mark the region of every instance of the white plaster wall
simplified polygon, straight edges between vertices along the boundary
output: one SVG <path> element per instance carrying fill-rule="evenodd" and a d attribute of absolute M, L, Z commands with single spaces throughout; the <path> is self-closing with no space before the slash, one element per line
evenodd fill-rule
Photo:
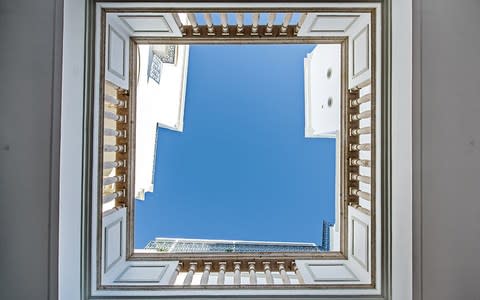
<path fill-rule="evenodd" d="M 135 196 L 137 199 L 144 200 L 144 192 L 153 192 L 153 179 L 156 144 L 156 138 L 157 126 L 176 131 L 183 132 L 183 123 L 189 49 L 189 45 L 181 45 L 177 46 L 177 60 L 175 64 L 163 64 L 159 84 L 151 79 L 147 81 L 147 75 L 149 51 L 149 45 L 139 45 L 139 76 L 137 90 L 136 123 L 135 184 Z"/>
<path fill-rule="evenodd" d="M 305 127 L 305 137 L 334 137 L 340 126 L 341 77 L 341 46 L 338 44 L 326 44 L 324 45 L 317 45 L 311 53 L 305 59 L 305 95 L 306 99 L 305 108 L 305 118 L 306 122 Z M 331 69 L 331 77 L 327 78 L 327 72 Z M 328 98 L 332 99 L 331 106 L 328 105 Z"/>

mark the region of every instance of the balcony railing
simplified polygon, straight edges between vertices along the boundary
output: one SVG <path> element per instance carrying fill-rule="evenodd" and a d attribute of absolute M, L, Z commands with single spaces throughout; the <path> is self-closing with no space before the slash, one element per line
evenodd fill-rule
<path fill-rule="evenodd" d="M 170 285 L 183 286 L 200 286 L 223 285 L 293 285 L 303 284 L 304 280 L 294 260 L 274 261 L 263 260 L 251 261 L 180 261 L 173 275 L 170 280 Z"/>
<path fill-rule="evenodd" d="M 344 158 L 345 170 L 344 177 L 344 193 L 348 205 L 356 208 L 368 214 L 371 214 L 372 202 L 372 198 L 375 175 L 373 170 L 375 170 L 375 154 L 374 130 L 375 126 L 374 111 L 375 106 L 370 88 L 370 82 L 367 82 L 361 86 L 348 90 L 348 102 L 344 109 L 345 125 L 346 129 L 344 135 L 346 138 L 346 150 Z"/>
<path fill-rule="evenodd" d="M 114 207 L 124 206 L 126 203 L 128 184 L 128 151 L 129 147 L 128 142 L 128 91 L 117 87 L 110 82 L 106 82 L 104 91 L 103 116 L 103 136 L 102 134 L 103 148 L 102 154 L 103 162 L 102 179 L 103 209 L 104 211 Z"/>
<path fill-rule="evenodd" d="M 245 13 L 205 13 L 201 14 L 205 22 L 205 25 L 200 25 L 197 19 L 200 13 L 187 13 L 185 18 L 181 18 L 178 14 L 174 14 L 174 18 L 184 37 L 200 38 L 203 37 L 242 38 L 275 37 L 295 37 L 300 29 L 306 17 L 307 13 L 296 13 L 298 21 L 292 22 L 295 13 L 284 13 L 277 21 L 277 13 L 271 12 L 250 12 L 249 24 L 246 24 Z M 229 15 L 233 15 L 235 20 L 233 24 L 229 22 Z M 261 23 L 261 15 L 265 15 L 266 22 Z M 220 21 L 215 24 L 214 19 L 219 19 Z"/>

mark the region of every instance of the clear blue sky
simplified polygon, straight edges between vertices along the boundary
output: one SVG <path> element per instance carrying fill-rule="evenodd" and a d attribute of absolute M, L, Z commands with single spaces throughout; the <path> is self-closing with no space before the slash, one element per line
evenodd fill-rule
<path fill-rule="evenodd" d="M 135 220 L 135 246 L 142 249 L 149 240 L 159 237 L 179 237 L 190 238 L 314 242 L 321 245 L 322 220 L 334 221 L 335 161 L 335 139 L 305 139 L 304 134 L 304 87 L 303 58 L 313 49 L 315 45 L 192 45 L 190 51 L 184 125 L 184 133 L 158 128 L 157 134 L 156 164 L 154 178 L 154 192 L 146 194 L 145 201 L 136 201 Z"/>

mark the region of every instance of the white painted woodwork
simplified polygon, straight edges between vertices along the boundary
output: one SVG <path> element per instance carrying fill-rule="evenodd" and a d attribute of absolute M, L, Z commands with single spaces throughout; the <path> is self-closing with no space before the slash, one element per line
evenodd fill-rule
<path fill-rule="evenodd" d="M 349 235 L 348 240 L 349 258 L 348 265 L 355 273 L 360 280 L 365 281 L 370 280 L 371 248 L 370 244 L 371 240 L 371 216 L 360 210 L 350 206 L 348 208 L 348 229 Z"/>
<path fill-rule="evenodd" d="M 105 65 L 105 79 L 111 82 L 117 86 L 125 89 L 129 89 L 129 44 L 131 32 L 125 25 L 121 23 L 117 17 L 112 15 L 108 14 L 106 20 L 107 20 L 106 24 Z"/>
<path fill-rule="evenodd" d="M 182 36 L 181 28 L 177 23 L 173 14 L 169 13 L 110 13 L 108 14 L 119 19 L 123 23 L 130 33 L 130 36 L 139 37 L 178 37 Z"/>
<path fill-rule="evenodd" d="M 313 138 L 320 137 L 335 137 L 340 128 L 341 86 L 341 46 L 338 44 L 325 44 L 321 45 L 317 45 L 312 52 L 308 54 L 304 60 L 305 94 L 305 137 Z"/>
<path fill-rule="evenodd" d="M 325 261 L 317 260 L 297 260 L 296 262 L 298 269 L 301 273 L 306 284 L 336 284 L 348 282 L 350 284 L 356 284 L 361 283 L 353 270 L 347 265 L 347 261 L 343 260 L 323 260 Z"/>
<path fill-rule="evenodd" d="M 260 290 L 247 289 L 244 289 L 231 291 L 227 290 L 223 291 L 216 291 L 212 294 L 212 292 L 207 290 L 195 291 L 195 295 L 202 295 L 206 296 L 213 295 L 221 296 L 242 295 L 299 295 L 297 294 L 322 295 L 328 294 L 335 295 L 340 294 L 344 295 L 367 294 L 378 293 L 378 289 L 351 289 L 347 290 L 341 289 L 331 289 L 327 290 L 323 289 L 316 290 L 294 289 L 278 290 L 265 292 Z M 134 291 L 108 291 L 96 290 L 96 287 L 94 279 L 92 279 L 92 289 L 93 295 L 107 295 L 111 296 L 126 295 L 132 295 L 147 296 L 156 295 L 169 296 L 176 295 L 191 296 L 192 292 L 188 290 L 180 291 L 182 292 L 174 291 L 160 291 L 151 290 L 145 291 L 136 290 Z M 136 264 L 132 270 L 132 271 L 125 270 L 125 268 L 121 269 L 117 274 L 119 276 L 114 279 L 124 280 L 128 279 L 133 285 L 137 285 L 134 280 L 140 281 L 145 280 L 154 280 L 153 271 L 150 274 L 148 278 L 139 278 L 142 276 L 136 276 L 134 275 L 141 271 Z M 328 281 L 331 282 L 354 283 L 355 282 L 364 283 L 369 281 L 356 273 L 357 271 L 350 260 L 340 262 L 344 264 L 344 268 L 353 272 L 357 279 L 351 281 L 347 280 L 339 281 Z M 304 277 L 305 283 L 324 283 L 324 281 L 313 281 L 311 275 L 308 281 L 306 278 L 308 273 L 304 272 L 305 266 L 301 267 L 301 261 L 296 261 L 299 264 L 298 269 Z M 334 267 L 330 266 L 329 270 L 334 270 L 333 272 L 326 270 L 317 272 L 315 263 L 310 266 L 314 268 L 318 279 L 325 275 L 320 276 L 322 272 L 327 272 L 323 274 L 335 273 Z M 170 274 L 173 275 L 178 264 L 178 261 L 173 261 L 171 269 L 167 265 L 165 273 L 170 269 Z M 110 7 L 117 5 L 123 7 L 127 7 L 133 4 L 127 3 L 116 4 L 109 3 L 103 4 L 96 4 Z M 138 3 L 134 6 L 155 6 L 162 7 L 162 3 Z M 277 284 L 281 284 L 282 280 L 280 275 L 277 271 L 272 276 Z M 152 267 L 158 263 L 165 264 L 168 262 L 149 262 L 145 261 L 140 263 L 145 263 Z M 327 262 L 323 260 L 316 260 L 312 262 L 321 264 Z M 227 274 L 227 276 L 232 282 L 233 284 L 233 273 Z M 328 4 L 322 4 L 316 3 L 312 6 L 328 6 Z M 104 281 L 102 278 L 102 284 L 109 284 L 114 281 Z M 96 255 L 94 250 L 92 260 L 94 265 Z M 260 283 L 262 277 L 257 273 L 257 279 Z M 168 282 L 171 276 L 160 276 L 167 279 Z M 378 4 L 369 4 L 367 5 L 378 7 Z M 160 268 L 153 268 L 152 270 L 161 271 Z M 340 263 L 337 261 L 328 261 L 330 263 Z M 291 278 L 289 274 L 288 275 L 292 283 L 295 282 Z M 361 256 L 361 252 L 357 252 L 357 256 Z M 119 285 L 125 285 L 125 283 L 116 283 Z M 129 268 L 130 267 L 129 262 L 126 262 Z M 193 4 L 182 4 L 187 6 Z M 361 5 L 359 4 L 354 4 L 354 6 Z M 269 4 L 261 4 L 267 6 Z M 333 5 L 338 7 L 338 4 Z M 377 270 L 377 274 L 379 274 L 378 269 Z M 93 230 L 94 234 L 96 230 Z M 349 272 L 343 272 L 347 274 Z"/>
<path fill-rule="evenodd" d="M 295 28 L 295 32 L 298 36 L 298 34 L 304 23 L 307 16 L 307 13 L 302 13 L 300 16 L 299 20 Z"/>
<path fill-rule="evenodd" d="M 371 79 L 371 31 L 370 16 L 367 14 L 361 14 L 355 21 L 346 31 L 349 41 L 349 88 L 352 88 L 362 84 Z"/>
<path fill-rule="evenodd" d="M 124 251 L 121 237 L 124 233 L 125 228 L 125 224 L 122 213 L 118 216 L 114 216 L 110 218 L 106 217 L 105 220 L 106 224 L 104 232 L 105 235 L 104 240 L 104 262 L 103 266 L 104 272 L 108 272 L 112 267 L 122 259 L 124 255 Z"/>

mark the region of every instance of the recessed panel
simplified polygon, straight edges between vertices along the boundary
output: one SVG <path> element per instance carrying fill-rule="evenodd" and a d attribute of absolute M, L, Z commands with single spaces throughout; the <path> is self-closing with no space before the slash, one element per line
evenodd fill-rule
<path fill-rule="evenodd" d="M 317 15 L 310 28 L 311 32 L 345 32 L 350 26 L 357 18 L 357 16 L 339 16 Z"/>
<path fill-rule="evenodd" d="M 167 266 L 138 266 L 134 265 L 126 268 L 117 278 L 114 282 L 125 282 L 146 283 L 159 283 L 162 277 L 166 270 Z"/>
<path fill-rule="evenodd" d="M 104 268 L 106 272 L 117 262 L 121 259 L 122 255 L 122 220 L 120 219 L 105 227 L 105 244 L 104 249 L 105 263 Z"/>
<path fill-rule="evenodd" d="M 369 34 L 368 25 L 363 29 L 352 39 L 353 47 L 353 75 L 354 77 L 358 76 L 369 69 Z"/>
<path fill-rule="evenodd" d="M 358 280 L 349 268 L 342 264 L 332 264 L 328 265 L 320 264 L 308 264 L 307 267 L 311 274 L 312 278 L 315 282 L 320 281 L 349 281 Z"/>
<path fill-rule="evenodd" d="M 125 22 L 131 29 L 132 31 L 137 32 L 171 32 L 171 28 L 163 15 L 155 16 L 150 16 L 128 15 L 123 15 L 118 17 Z"/>
<path fill-rule="evenodd" d="M 352 233 L 353 237 L 352 250 L 351 248 L 353 258 L 363 266 L 368 272 L 368 261 L 369 253 L 368 249 L 369 239 L 369 226 L 363 222 L 355 218 L 352 218 Z"/>
<path fill-rule="evenodd" d="M 108 54 L 107 61 L 108 71 L 119 77 L 121 79 L 125 79 L 125 52 L 126 42 L 120 34 L 110 25 L 108 28 Z"/>

